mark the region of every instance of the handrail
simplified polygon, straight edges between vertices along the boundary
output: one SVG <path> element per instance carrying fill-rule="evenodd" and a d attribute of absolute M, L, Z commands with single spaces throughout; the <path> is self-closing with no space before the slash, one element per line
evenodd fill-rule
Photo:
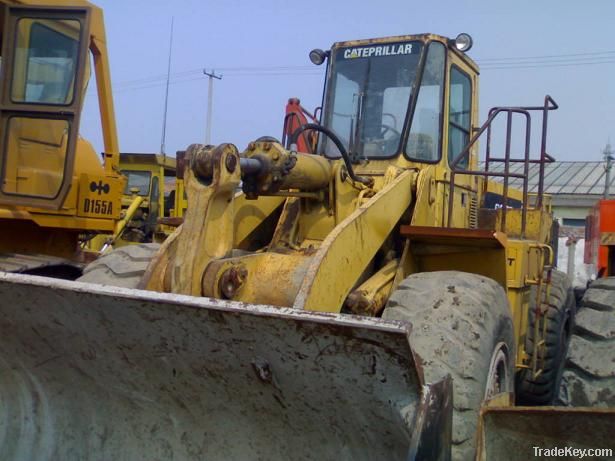
<path fill-rule="evenodd" d="M 522 195 L 521 237 L 525 236 L 528 202 L 528 176 L 530 163 L 539 163 L 539 181 L 536 205 L 537 209 L 542 206 L 544 187 L 544 164 L 556 160 L 546 152 L 546 141 L 548 117 L 548 111 L 555 110 L 559 107 L 550 95 L 545 95 L 544 106 L 504 107 L 495 107 L 490 109 L 488 118 L 470 140 L 463 150 L 457 155 L 451 163 L 451 171 L 449 185 L 448 212 L 447 227 L 451 227 L 452 221 L 454 201 L 455 176 L 458 174 L 488 177 L 504 177 L 503 185 L 501 231 L 505 231 L 508 199 L 509 178 L 521 178 L 523 183 Z M 487 134 L 485 171 L 459 169 L 460 162 L 469 157 L 470 150 L 486 130 Z M 521 114 L 525 119 L 525 145 L 523 158 L 511 158 L 511 146 L 512 120 L 513 114 Z M 491 150 L 492 122 L 502 113 L 506 113 L 506 132 L 504 157 L 492 157 Z M 541 111 L 543 116 L 542 122 L 541 145 L 540 158 L 530 160 L 531 124 L 531 111 Z M 523 163 L 523 173 L 510 173 L 510 163 Z M 491 163 L 504 163 L 503 172 L 495 172 L 490 170 Z"/>

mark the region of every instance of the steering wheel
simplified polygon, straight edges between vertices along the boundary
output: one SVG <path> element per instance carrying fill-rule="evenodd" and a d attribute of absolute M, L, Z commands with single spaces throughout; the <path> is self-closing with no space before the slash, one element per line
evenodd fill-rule
<path fill-rule="evenodd" d="M 389 125 L 382 123 L 380 130 L 380 139 L 374 140 L 372 141 L 379 144 L 381 149 L 384 154 L 392 154 L 397 148 L 402 135 L 397 129 Z M 386 133 L 390 133 L 389 137 Z"/>
<path fill-rule="evenodd" d="M 389 125 L 385 124 L 381 124 L 381 131 L 380 135 L 384 138 L 386 134 L 386 133 L 391 132 L 399 138 L 401 137 L 401 133 L 395 128 Z"/>

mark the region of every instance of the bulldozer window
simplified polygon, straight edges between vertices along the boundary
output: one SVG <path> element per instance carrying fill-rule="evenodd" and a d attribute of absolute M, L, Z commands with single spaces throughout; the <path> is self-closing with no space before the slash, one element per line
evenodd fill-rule
<path fill-rule="evenodd" d="M 334 53 L 323 115 L 324 125 L 332 129 L 340 138 L 347 149 L 357 156 L 368 158 L 390 158 L 400 151 L 401 135 L 422 48 L 422 42 L 399 42 L 384 44 L 372 44 L 364 46 L 339 48 Z M 339 153 L 331 141 L 321 136 L 322 149 L 328 157 L 338 157 Z"/>
<path fill-rule="evenodd" d="M 419 91 L 412 117 L 410 133 L 407 142 L 405 152 L 410 159 L 422 162 L 435 162 L 439 160 L 440 153 L 441 120 L 443 95 L 445 60 L 446 53 L 444 45 L 438 42 L 432 42 L 429 46 Z"/>
<path fill-rule="evenodd" d="M 448 155 L 449 165 L 461 153 L 468 143 L 470 138 L 471 90 L 471 81 L 469 76 L 461 71 L 456 66 L 451 67 L 450 80 L 449 111 Z M 468 165 L 468 156 L 466 156 L 457 164 L 457 168 L 467 169 Z"/>
<path fill-rule="evenodd" d="M 131 171 L 123 170 L 122 173 L 128 177 L 124 193 L 126 195 L 132 195 L 131 189 L 136 188 L 138 189 L 138 195 L 143 196 L 148 196 L 150 190 L 151 176 L 151 172 L 143 171 Z"/>
<path fill-rule="evenodd" d="M 75 20 L 38 20 L 27 18 L 23 18 L 18 20 L 15 54 L 15 61 L 11 91 L 12 102 L 19 102 L 39 104 L 70 105 L 73 99 L 73 85 L 75 78 L 79 48 L 79 38 L 80 22 Z"/>

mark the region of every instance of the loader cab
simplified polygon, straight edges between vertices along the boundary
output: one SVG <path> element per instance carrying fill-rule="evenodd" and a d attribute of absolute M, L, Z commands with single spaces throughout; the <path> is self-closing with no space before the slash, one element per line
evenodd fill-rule
<path fill-rule="evenodd" d="M 158 219 L 164 217 L 170 217 L 174 206 L 174 199 L 171 195 L 175 188 L 176 168 L 176 159 L 165 155 L 150 153 L 120 153 L 120 168 L 123 175 L 127 178 L 122 199 L 122 209 L 128 209 L 132 202 L 135 194 L 143 198 L 141 205 L 135 216 L 131 221 L 128 227 L 139 232 L 132 232 L 132 237 L 127 238 L 128 233 L 125 232 L 124 237 L 131 241 L 150 241 L 158 227 Z"/>
<path fill-rule="evenodd" d="M 477 66 L 461 50 L 469 47 L 441 36 L 427 34 L 336 43 L 331 50 L 319 56 L 328 57 L 327 79 L 323 101 L 322 124 L 336 133 L 357 162 L 395 161 L 401 166 L 424 166 L 438 163 L 446 168 L 468 143 L 473 127 L 477 126 Z M 320 152 L 331 159 L 340 156 L 331 140 L 320 138 Z M 467 157 L 457 167 L 467 167 L 471 161 Z M 466 34 L 461 34 L 462 39 L 470 39 Z"/>

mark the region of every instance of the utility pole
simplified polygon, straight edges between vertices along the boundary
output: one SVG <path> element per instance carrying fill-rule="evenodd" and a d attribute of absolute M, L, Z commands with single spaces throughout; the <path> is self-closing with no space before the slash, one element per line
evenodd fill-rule
<path fill-rule="evenodd" d="M 207 111 L 206 130 L 205 145 L 210 144 L 211 134 L 212 103 L 213 101 L 213 79 L 221 80 L 223 75 L 216 75 L 214 69 L 209 74 L 204 68 L 203 73 L 209 78 L 208 87 L 208 104 Z"/>
<path fill-rule="evenodd" d="M 169 47 L 168 65 L 164 105 L 163 120 L 160 153 L 166 155 L 165 151 L 166 131 L 167 116 L 168 104 L 168 99 L 170 79 L 171 67 L 172 46 L 173 38 L 173 26 L 174 18 L 172 17 L 171 23 L 171 27 Z"/>
<path fill-rule="evenodd" d="M 611 175 L 612 163 L 614 158 L 612 149 L 610 143 L 607 144 L 603 152 L 603 155 L 606 163 L 605 170 L 606 174 L 604 190 L 603 198 L 608 200 L 609 196 L 609 190 L 611 179 Z"/>

